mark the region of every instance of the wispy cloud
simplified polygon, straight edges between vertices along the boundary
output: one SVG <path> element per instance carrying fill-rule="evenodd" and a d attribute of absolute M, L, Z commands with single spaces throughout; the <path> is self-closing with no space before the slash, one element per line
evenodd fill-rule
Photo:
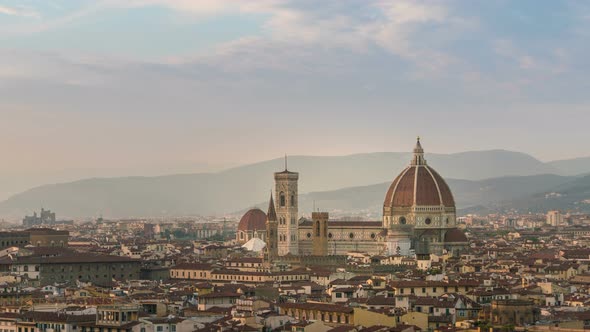
<path fill-rule="evenodd" d="M 40 14 L 36 11 L 29 8 L 19 7 L 10 7 L 2 5 L 0 5 L 0 15 L 5 15 L 22 17 L 29 18 L 40 18 Z"/>

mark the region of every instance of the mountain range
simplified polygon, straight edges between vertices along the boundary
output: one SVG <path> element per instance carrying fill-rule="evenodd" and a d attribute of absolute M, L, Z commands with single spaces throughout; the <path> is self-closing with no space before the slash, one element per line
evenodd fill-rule
<path fill-rule="evenodd" d="M 41 207 L 50 208 L 65 217 L 86 217 L 102 215 L 106 217 L 174 216 L 224 214 L 230 214 L 258 204 L 267 200 L 273 187 L 273 172 L 283 170 L 285 166 L 282 158 L 242 166 L 214 173 L 183 174 L 152 177 L 91 178 L 72 182 L 39 186 L 13 196 L 0 203 L 0 216 L 20 217 Z M 502 209 L 510 203 L 525 209 L 527 203 L 540 204 L 531 197 L 556 189 L 570 192 L 569 184 L 577 180 L 576 174 L 590 172 L 590 157 L 544 163 L 524 153 L 501 150 L 490 150 L 449 154 L 426 153 L 427 162 L 447 180 L 455 196 L 458 209 L 472 209 L 479 206 L 483 209 Z M 327 157 L 323 156 L 293 156 L 288 158 L 289 169 L 300 173 L 301 210 L 308 213 L 313 207 L 314 200 L 321 209 L 349 211 L 379 211 L 382 200 L 389 184 L 408 163 L 410 153 L 384 152 Z M 584 197 L 584 189 L 580 189 L 575 199 Z"/>

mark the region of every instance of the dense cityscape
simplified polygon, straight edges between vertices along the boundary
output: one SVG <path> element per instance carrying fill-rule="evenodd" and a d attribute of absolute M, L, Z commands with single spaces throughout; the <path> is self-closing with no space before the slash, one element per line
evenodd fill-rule
<path fill-rule="evenodd" d="M 266 211 L 256 208 L 247 211 L 239 218 L 185 218 L 165 220 L 134 219 L 110 220 L 99 218 L 90 222 L 59 220 L 54 212 L 45 209 L 24 218 L 22 224 L 0 232 L 1 309 L 0 324 L 5 332 L 82 331 L 135 331 L 139 332 L 232 331 L 456 331 L 513 330 L 564 331 L 589 328 L 590 280 L 590 214 L 549 211 L 544 214 L 501 214 L 457 216 L 452 192 L 443 178 L 428 164 L 419 138 L 408 166 L 395 178 L 385 196 L 382 220 L 330 219 L 329 212 L 315 211 L 303 216 L 298 209 L 298 172 L 285 168 L 274 173 L 275 186 Z"/>
<path fill-rule="evenodd" d="M 590 0 L 0 0 L 0 332 L 590 332 Z"/>

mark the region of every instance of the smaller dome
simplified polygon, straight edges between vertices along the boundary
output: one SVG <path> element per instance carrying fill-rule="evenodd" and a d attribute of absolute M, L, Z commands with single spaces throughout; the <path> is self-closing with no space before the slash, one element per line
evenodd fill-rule
<path fill-rule="evenodd" d="M 261 209 L 255 208 L 248 211 L 244 214 L 240 220 L 238 227 L 238 231 L 257 231 L 266 229 L 266 224 L 267 216 Z"/>
<path fill-rule="evenodd" d="M 448 243 L 451 242 L 468 242 L 468 240 L 465 234 L 460 230 L 456 228 L 449 230 L 445 235 L 444 241 Z"/>

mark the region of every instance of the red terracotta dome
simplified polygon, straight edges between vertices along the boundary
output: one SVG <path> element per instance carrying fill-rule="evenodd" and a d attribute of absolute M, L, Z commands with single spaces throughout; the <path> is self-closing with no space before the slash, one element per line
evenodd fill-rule
<path fill-rule="evenodd" d="M 465 234 L 460 230 L 456 228 L 450 230 L 446 233 L 444 238 L 444 242 L 448 243 L 455 242 L 468 242 L 468 240 Z"/>
<path fill-rule="evenodd" d="M 454 199 L 450 189 L 442 177 L 433 169 L 427 165 L 423 157 L 423 150 L 418 139 L 411 164 L 398 175 L 389 188 L 385 197 L 384 206 L 392 208 L 396 207 L 427 206 L 436 206 L 455 207 Z"/>
<path fill-rule="evenodd" d="M 267 216 L 261 209 L 255 208 L 248 211 L 244 214 L 240 220 L 238 227 L 238 231 L 257 231 L 266 229 L 266 224 Z"/>

